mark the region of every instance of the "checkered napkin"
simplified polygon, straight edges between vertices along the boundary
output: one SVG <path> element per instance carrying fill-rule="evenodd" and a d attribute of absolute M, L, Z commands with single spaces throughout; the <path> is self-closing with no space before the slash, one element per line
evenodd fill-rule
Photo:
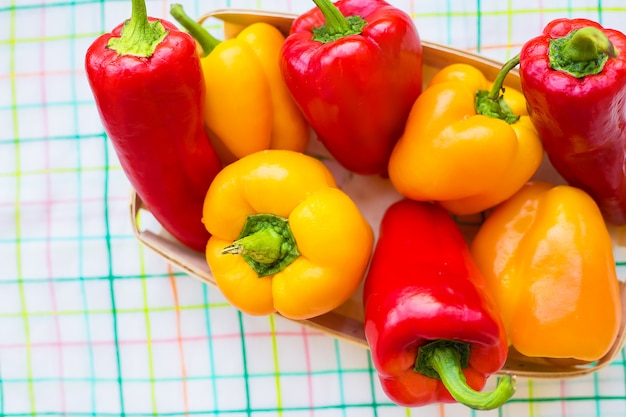
<path fill-rule="evenodd" d="M 579 416 L 626 417 L 626 363 L 623 351 L 611 365 L 592 375 L 568 380 L 519 380 L 516 396 L 499 410 L 477 413 L 458 405 L 433 405 L 411 410 L 395 406 L 382 393 L 367 350 L 276 317 L 249 317 L 231 307 L 217 289 L 175 270 L 133 237 L 129 216 L 129 185 L 102 128 L 84 72 L 84 54 L 91 41 L 130 16 L 130 0 L 0 0 L 0 415 L 10 417 L 35 416 L 234 416 L 338 416 L 522 416 L 545 417 Z M 423 39 L 450 45 L 502 61 L 517 53 L 522 43 L 555 17 L 585 16 L 626 31 L 626 4 L 622 1 L 448 1 L 390 1 L 413 16 Z M 225 7 L 302 12 L 314 6 L 311 1 L 195 1 L 180 1 L 191 16 Z M 149 14 L 169 19 L 169 1 L 147 1 Z M 220 36 L 219 25 L 209 28 Z"/>

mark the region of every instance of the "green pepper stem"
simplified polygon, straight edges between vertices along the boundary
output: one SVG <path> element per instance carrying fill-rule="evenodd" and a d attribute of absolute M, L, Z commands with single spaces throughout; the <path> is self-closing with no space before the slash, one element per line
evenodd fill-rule
<path fill-rule="evenodd" d="M 421 347 L 419 352 L 415 370 L 427 376 L 439 378 L 454 399 L 458 402 L 476 410 L 488 410 L 500 407 L 511 398 L 515 391 L 515 379 L 507 374 L 502 377 L 493 391 L 489 392 L 480 392 L 471 388 L 468 384 L 462 369 L 467 366 L 469 351 L 469 345 L 462 342 L 439 340 Z"/>
<path fill-rule="evenodd" d="M 257 214 L 248 216 L 240 234 L 237 240 L 223 249 L 221 254 L 241 255 L 259 277 L 272 275 L 284 269 L 300 255 L 295 240 L 288 223 L 287 219 L 271 214 Z"/>
<path fill-rule="evenodd" d="M 313 40 L 323 43 L 327 43 L 353 34 L 360 34 L 363 28 L 367 23 L 364 19 L 359 16 L 344 16 L 338 8 L 329 0 L 312 0 L 324 16 L 325 24 L 321 27 L 313 28 Z"/>
<path fill-rule="evenodd" d="M 170 8 L 170 13 L 178 23 L 182 25 L 197 42 L 201 47 L 203 52 L 203 56 L 208 56 L 211 52 L 221 41 L 213 36 L 199 23 L 188 16 L 184 11 L 182 5 L 178 4 L 173 4 Z"/>
<path fill-rule="evenodd" d="M 340 33 L 344 33 L 350 30 L 350 27 L 346 18 L 330 0 L 312 0 L 320 10 L 324 16 L 327 33 L 332 36 Z"/>
<path fill-rule="evenodd" d="M 517 66 L 520 62 L 520 55 L 518 54 L 505 63 L 500 70 L 497 75 L 493 82 L 492 87 L 487 97 L 492 100 L 496 100 L 500 97 L 500 92 L 503 88 L 504 82 L 507 76 L 511 70 Z"/>
<path fill-rule="evenodd" d="M 120 37 L 112 37 L 109 41 L 107 47 L 115 51 L 120 55 L 131 55 L 148 58 L 153 55 L 156 48 L 163 40 L 167 36 L 168 32 L 163 26 L 160 20 L 149 22 L 145 0 L 132 0 L 132 11 L 131 18 L 126 21 L 122 29 Z"/>
<path fill-rule="evenodd" d="M 594 27 L 584 27 L 574 32 L 571 38 L 564 43 L 562 52 L 566 58 L 574 62 L 592 61 L 596 59 L 599 53 L 603 53 L 611 57 L 616 57 L 618 53 L 613 44 L 602 31 Z"/>
<path fill-rule="evenodd" d="M 584 27 L 573 31 L 561 38 L 551 39 L 549 47 L 549 60 L 550 68 L 554 70 L 566 73 L 576 78 L 583 78 L 587 76 L 598 74 L 603 71 L 605 65 L 609 58 L 614 58 L 618 56 L 619 52 L 605 34 L 600 29 L 593 27 Z"/>
<path fill-rule="evenodd" d="M 276 231 L 270 228 L 265 228 L 257 231 L 236 241 L 222 250 L 222 254 L 244 255 L 248 255 L 257 262 L 265 264 L 270 264 L 277 261 L 281 255 L 281 247 L 283 239 Z"/>
<path fill-rule="evenodd" d="M 503 95 L 500 93 L 504 91 L 504 82 L 509 72 L 520 63 L 520 56 L 518 54 L 503 65 L 493 82 L 492 87 L 490 91 L 480 90 L 476 92 L 475 103 L 475 107 L 476 113 L 491 117 L 500 119 L 510 124 L 517 122 L 520 116 L 514 114 L 504 100 Z"/>

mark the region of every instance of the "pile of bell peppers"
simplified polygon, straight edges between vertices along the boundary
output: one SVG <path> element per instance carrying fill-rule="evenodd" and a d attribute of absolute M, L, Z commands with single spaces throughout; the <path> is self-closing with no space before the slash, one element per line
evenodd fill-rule
<path fill-rule="evenodd" d="M 170 13 L 193 37 L 165 21 L 146 17 L 143 1 L 133 0 L 133 18 L 96 40 L 86 55 L 87 74 L 104 124 L 130 182 L 163 226 L 185 245 L 203 252 L 221 293 L 238 309 L 253 316 L 277 313 L 297 321 L 321 315 L 341 306 L 363 284 L 364 331 L 382 387 L 391 400 L 404 407 L 456 401 L 476 409 L 498 408 L 514 394 L 515 378 L 505 373 L 492 392 L 481 392 L 489 376 L 502 370 L 510 350 L 550 360 L 555 366 L 594 362 L 606 355 L 619 335 L 622 311 L 612 243 L 606 223 L 626 224 L 626 141 L 623 99 L 626 89 L 626 36 L 585 19 L 558 19 L 548 24 L 542 35 L 524 44 L 520 55 L 507 62 L 493 81 L 469 64 L 452 64 L 439 70 L 422 90 L 422 49 L 416 26 L 407 14 L 381 0 L 313 0 L 316 7 L 296 18 L 286 39 L 275 27 L 264 23 L 251 24 L 233 39 L 218 40 L 174 4 Z M 402 198 L 385 209 L 378 236 L 351 197 L 339 188 L 330 170 L 319 160 L 305 154 L 311 129 L 337 162 L 354 175 L 384 175 Z M 567 185 L 532 181 L 545 154 Z M 480 213 L 486 218 L 475 236 L 465 237 L 454 217 Z M 521 92 L 505 84 L 506 74 L 520 65 Z M 164 110 L 170 117 L 157 117 Z"/>

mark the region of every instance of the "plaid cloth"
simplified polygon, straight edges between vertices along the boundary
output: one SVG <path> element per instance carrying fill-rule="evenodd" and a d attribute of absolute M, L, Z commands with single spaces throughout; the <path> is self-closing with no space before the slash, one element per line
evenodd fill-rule
<path fill-rule="evenodd" d="M 368 351 L 276 317 L 252 317 L 240 314 L 226 302 L 217 289 L 176 271 L 133 237 L 128 212 L 129 186 L 100 123 L 84 71 L 84 54 L 93 39 L 130 16 L 130 0 L 0 0 L 0 415 L 5 416 L 233 416 L 336 417 L 359 416 L 442 416 L 626 417 L 626 358 L 623 351 L 611 365 L 591 375 L 567 380 L 519 380 L 515 398 L 498 410 L 477 413 L 459 405 L 433 405 L 410 410 L 395 406 L 382 394 Z M 455 46 L 502 61 L 516 54 L 523 42 L 539 33 L 548 20 L 558 17 L 587 17 L 626 32 L 626 7 L 623 0 L 499 1 L 442 1 L 390 1 L 413 16 L 423 39 Z M 311 1 L 228 1 L 180 1 L 191 16 L 222 7 L 253 8 L 300 13 L 314 6 Z M 148 14 L 168 18 L 170 1 L 148 1 Z"/>

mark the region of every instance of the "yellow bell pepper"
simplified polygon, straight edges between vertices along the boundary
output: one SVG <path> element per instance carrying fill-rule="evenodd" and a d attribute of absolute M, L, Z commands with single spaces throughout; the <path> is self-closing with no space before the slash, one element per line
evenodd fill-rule
<path fill-rule="evenodd" d="M 309 127 L 286 87 L 280 71 L 279 56 L 285 37 L 276 27 L 261 21 L 245 27 L 235 38 L 220 41 L 211 36 L 207 30 L 184 14 L 180 5 L 174 5 L 171 12 L 181 24 L 188 29 L 201 46 L 203 55 L 201 62 L 206 87 L 205 104 L 205 122 L 219 156 L 226 164 L 251 153 L 267 149 L 284 149 L 302 152 L 308 145 L 310 134 Z"/>
<path fill-rule="evenodd" d="M 326 313 L 344 303 L 358 288 L 363 278 L 373 247 L 373 231 L 351 198 L 337 187 L 331 172 L 319 160 L 298 152 L 283 150 L 267 150 L 248 155 L 225 167 L 215 178 L 206 195 L 203 213 L 203 224 L 212 235 L 206 247 L 206 259 L 218 286 L 233 306 L 250 315 L 264 315 L 276 312 L 291 319 L 306 319 Z"/>
<path fill-rule="evenodd" d="M 511 198 L 497 207 L 482 225 L 471 244 L 471 250 L 501 313 L 511 346 L 524 355 L 531 357 L 564 358 L 585 362 L 595 361 L 607 353 L 618 335 L 621 316 L 621 302 L 611 239 L 603 218 L 595 202 L 585 192 L 567 185 L 554 186 L 544 182 L 533 182 L 526 185 Z"/>
<path fill-rule="evenodd" d="M 503 100 L 499 98 L 503 80 L 503 71 L 491 84 L 481 71 L 467 64 L 453 64 L 440 70 L 415 102 L 408 119 L 404 133 L 395 146 L 389 162 L 389 177 L 395 188 L 406 197 L 416 200 L 437 202 L 450 212 L 459 215 L 474 214 L 494 206 L 510 197 L 528 181 L 538 168 L 543 156 L 542 144 L 534 129 L 527 113 L 523 93 L 509 87 L 504 88 Z M 480 107 L 476 104 L 477 94 L 481 94 Z"/>

